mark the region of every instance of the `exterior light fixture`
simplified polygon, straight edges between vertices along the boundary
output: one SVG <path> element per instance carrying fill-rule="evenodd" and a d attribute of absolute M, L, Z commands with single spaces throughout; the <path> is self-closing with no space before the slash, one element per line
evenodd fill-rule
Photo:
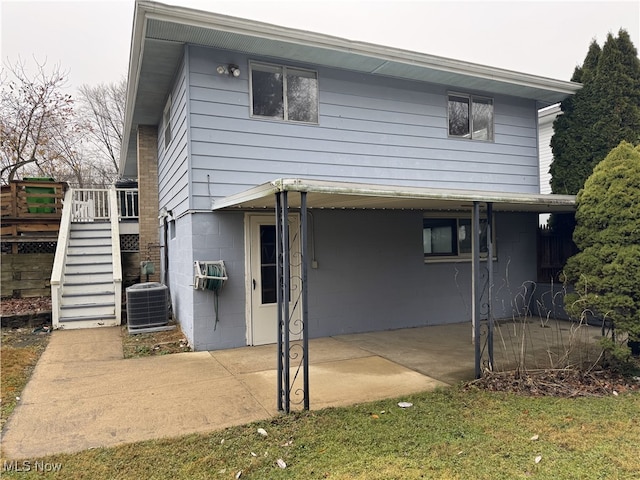
<path fill-rule="evenodd" d="M 233 64 L 229 64 L 228 66 L 224 65 L 218 65 L 216 69 L 216 72 L 220 75 L 229 75 L 235 77 L 239 77 L 241 73 L 239 68 L 237 65 Z"/>

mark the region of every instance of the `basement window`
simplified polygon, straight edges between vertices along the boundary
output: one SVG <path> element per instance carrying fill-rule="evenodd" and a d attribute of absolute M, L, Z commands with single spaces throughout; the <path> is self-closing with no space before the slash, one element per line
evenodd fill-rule
<path fill-rule="evenodd" d="M 423 219 L 423 246 L 425 262 L 449 260 L 471 259 L 472 253 L 472 239 L 473 233 L 471 219 L 468 215 L 458 217 L 435 217 Z M 487 218 L 480 218 L 480 258 L 487 258 Z M 495 228 L 492 229 L 494 256 L 496 251 L 495 238 Z"/>

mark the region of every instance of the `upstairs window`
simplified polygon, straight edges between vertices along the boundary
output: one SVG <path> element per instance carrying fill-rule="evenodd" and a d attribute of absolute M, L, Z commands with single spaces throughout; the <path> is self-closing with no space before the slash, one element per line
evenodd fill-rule
<path fill-rule="evenodd" d="M 251 109 L 252 116 L 293 122 L 318 123 L 318 84 L 317 73 L 313 71 L 283 66 L 257 63 L 251 63 Z"/>
<path fill-rule="evenodd" d="M 450 137 L 465 138 L 475 140 L 493 141 L 494 137 L 494 128 L 493 99 L 489 98 L 460 94 L 450 94 L 448 97 L 448 132 Z"/>

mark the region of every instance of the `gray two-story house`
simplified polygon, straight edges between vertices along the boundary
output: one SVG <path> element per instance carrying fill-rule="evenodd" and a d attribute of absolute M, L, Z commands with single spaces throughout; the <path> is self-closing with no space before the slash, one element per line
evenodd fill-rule
<path fill-rule="evenodd" d="M 526 306 L 536 274 L 536 233 L 539 213 L 573 210 L 574 197 L 539 194 L 538 109 L 558 102 L 577 91 L 578 84 L 205 12 L 149 2 L 137 2 L 132 36 L 121 174 L 140 181 L 140 251 L 155 263 L 161 279 L 169 288 L 173 312 L 195 350 L 216 349 L 277 342 L 279 317 L 287 316 L 293 339 L 303 324 L 310 337 L 468 321 L 483 314 L 481 296 L 489 294 L 493 318 L 511 317 Z"/>

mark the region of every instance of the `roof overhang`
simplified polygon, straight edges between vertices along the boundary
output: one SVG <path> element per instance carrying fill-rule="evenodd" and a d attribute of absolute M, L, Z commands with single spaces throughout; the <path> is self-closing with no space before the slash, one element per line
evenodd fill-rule
<path fill-rule="evenodd" d="M 136 176 L 136 130 L 138 125 L 155 125 L 159 123 L 167 96 L 186 44 L 191 44 L 239 52 L 244 54 L 402 79 L 446 85 L 450 87 L 513 96 L 535 100 L 542 106 L 559 102 L 580 89 L 580 84 L 552 79 L 426 54 L 361 42 L 234 17 L 147 1 L 136 1 L 130 55 L 123 145 L 120 162 L 120 172 L 125 176 Z"/>
<path fill-rule="evenodd" d="M 397 210 L 441 210 L 458 211 L 471 209 L 474 202 L 491 203 L 495 211 L 546 213 L 575 212 L 575 196 L 569 195 L 513 193 L 414 187 L 329 181 L 294 178 L 285 178 L 272 181 L 224 198 L 212 200 L 212 210 L 242 210 L 275 209 L 275 194 L 281 192 L 307 192 L 307 207 L 316 209 L 374 209 Z M 300 208 L 300 195 L 290 195 L 288 199 L 289 207 Z"/>

